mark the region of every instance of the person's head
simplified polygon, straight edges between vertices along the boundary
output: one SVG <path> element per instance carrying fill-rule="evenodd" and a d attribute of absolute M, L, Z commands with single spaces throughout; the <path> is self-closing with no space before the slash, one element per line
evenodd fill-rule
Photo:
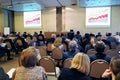
<path fill-rule="evenodd" d="M 74 32 L 74 30 L 72 29 L 70 29 L 70 32 Z"/>
<path fill-rule="evenodd" d="M 95 46 L 96 41 L 95 38 L 96 37 L 91 37 L 90 42 L 91 45 L 94 46 Z"/>
<path fill-rule="evenodd" d="M 110 64 L 110 68 L 112 72 L 112 73 L 115 77 L 116 79 L 114 80 L 120 80 L 120 55 L 115 55 L 117 56 L 112 57 Z"/>
<path fill-rule="evenodd" d="M 78 46 L 76 41 L 75 40 L 71 40 L 73 41 L 70 41 L 68 46 L 69 48 L 69 50 L 70 52 L 75 50 L 77 47 Z"/>
<path fill-rule="evenodd" d="M 112 36 L 112 33 L 107 33 L 106 36 Z"/>
<path fill-rule="evenodd" d="M 95 45 L 95 50 L 98 52 L 104 52 L 104 50 L 106 46 L 104 42 L 102 41 L 97 41 Z"/>
<path fill-rule="evenodd" d="M 80 34 L 80 31 L 75 32 L 78 34 Z"/>
<path fill-rule="evenodd" d="M 76 69 L 81 72 L 87 75 L 89 74 L 90 68 L 90 60 L 87 54 L 83 53 L 77 53 L 72 60 L 71 67 L 70 68 Z"/>
<path fill-rule="evenodd" d="M 36 66 L 36 65 L 38 61 L 36 53 L 36 49 L 31 47 L 30 48 L 24 49 L 21 54 L 20 59 L 20 66 L 23 65 L 21 66 L 28 67 L 32 67 Z"/>
<path fill-rule="evenodd" d="M 54 34 L 51 34 L 51 38 L 56 38 L 56 34 L 52 33 Z"/>
<path fill-rule="evenodd" d="M 37 38 L 34 36 L 33 35 L 32 41 L 37 41 Z"/>
<path fill-rule="evenodd" d="M 54 42 L 55 43 L 53 43 L 55 47 L 59 47 L 62 43 L 62 38 L 61 37 L 57 37 Z"/>
<path fill-rule="evenodd" d="M 40 31 L 40 34 L 42 34 L 42 31 Z"/>

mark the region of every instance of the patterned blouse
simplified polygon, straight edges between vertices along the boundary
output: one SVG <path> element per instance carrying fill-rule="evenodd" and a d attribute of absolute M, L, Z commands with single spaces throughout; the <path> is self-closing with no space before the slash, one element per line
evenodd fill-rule
<path fill-rule="evenodd" d="M 22 66 L 21 66 L 17 68 L 15 73 L 15 77 L 14 80 L 47 80 L 47 76 L 45 71 L 43 67 L 39 66 L 31 67 L 30 68 L 26 68 Z"/>

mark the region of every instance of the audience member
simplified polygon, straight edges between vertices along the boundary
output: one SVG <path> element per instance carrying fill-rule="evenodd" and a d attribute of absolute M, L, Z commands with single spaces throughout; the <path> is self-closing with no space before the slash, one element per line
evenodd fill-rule
<path fill-rule="evenodd" d="M 17 38 L 14 40 L 14 45 L 15 45 L 15 47 L 18 51 L 21 51 L 29 46 L 28 45 L 24 38 L 23 38 L 22 34 L 18 33 L 18 35 Z M 20 42 L 20 44 L 18 44 Z M 18 42 L 18 41 L 20 41 Z"/>
<path fill-rule="evenodd" d="M 73 41 L 70 41 L 68 47 L 69 51 L 64 52 L 63 55 L 63 61 L 68 58 L 73 58 L 77 53 L 78 52 L 77 49 L 78 45 L 77 47 L 77 42 L 75 40 L 71 40 Z"/>
<path fill-rule="evenodd" d="M 89 33 L 85 33 L 85 36 L 84 34 L 82 42 L 82 46 L 84 49 L 86 45 L 89 44 L 90 38 L 90 34 Z"/>
<path fill-rule="evenodd" d="M 38 61 L 35 48 L 30 48 L 32 47 L 25 49 L 24 49 L 21 54 L 20 59 L 20 63 L 19 61 L 20 65 L 20 66 L 16 68 L 16 69 L 13 75 L 13 80 L 47 80 L 47 78 L 45 70 L 44 71 L 43 67 L 39 66 L 37 66 L 37 63 Z"/>
<path fill-rule="evenodd" d="M 86 54 L 82 53 L 77 53 L 72 60 L 71 67 L 69 68 L 63 68 L 59 77 L 58 80 L 90 80 L 90 77 L 88 76 L 90 68 L 90 62 L 89 58 Z"/>
<path fill-rule="evenodd" d="M 37 39 L 38 39 L 39 46 L 45 46 L 45 40 L 43 36 L 42 35 L 38 35 Z"/>
<path fill-rule="evenodd" d="M 45 46 L 45 38 L 43 33 L 42 32 L 41 30 L 40 33 L 37 37 L 39 44 L 39 46 Z"/>
<path fill-rule="evenodd" d="M 120 80 L 120 55 L 115 55 L 117 56 L 112 57 L 110 64 L 109 69 L 106 69 L 104 73 L 102 75 L 103 80 L 107 80 L 108 77 L 108 80 L 111 75 L 112 79 L 110 80 Z"/>
<path fill-rule="evenodd" d="M 64 46 L 62 44 L 62 38 L 61 37 L 57 37 L 52 45 L 52 50 L 55 48 L 59 48 L 63 51 L 64 50 Z"/>
<path fill-rule="evenodd" d="M 74 32 L 74 30 L 72 28 L 69 33 L 68 31 L 67 38 L 71 40 L 75 37 Z"/>
<path fill-rule="evenodd" d="M 105 36 L 107 36 L 106 40 L 110 42 L 117 42 L 116 38 L 112 36 L 112 33 L 107 33 L 107 35 Z"/>
<path fill-rule="evenodd" d="M 32 40 L 30 36 L 27 36 L 25 39 L 25 40 L 29 47 L 30 46 L 32 45 Z"/>
<path fill-rule="evenodd" d="M 45 39 L 44 35 L 42 31 L 39 32 L 41 33 L 37 36 L 42 36 L 42 39 L 45 45 Z"/>
<path fill-rule="evenodd" d="M 35 47 L 40 45 L 39 44 L 39 43 L 36 37 L 37 36 L 33 36 L 31 43 L 31 46 Z"/>
<path fill-rule="evenodd" d="M 120 42 L 120 37 L 119 32 L 116 32 L 116 36 L 115 34 L 114 36 L 119 44 Z"/>
<path fill-rule="evenodd" d="M 77 31 L 75 37 L 78 41 L 78 42 L 81 46 L 82 39 L 82 35 L 81 37 L 80 31 Z"/>
<path fill-rule="evenodd" d="M 103 41 L 97 41 L 95 47 L 95 51 L 96 49 L 97 53 L 90 55 L 90 58 L 91 62 L 97 59 L 102 59 L 108 61 L 106 62 L 110 62 L 111 58 L 109 55 L 107 55 L 104 53 L 105 45 Z"/>
<path fill-rule="evenodd" d="M 37 39 L 38 33 L 36 32 L 34 32 L 33 37 L 34 35 Z"/>
<path fill-rule="evenodd" d="M 85 47 L 85 50 L 86 54 L 88 50 L 93 49 L 94 49 L 96 42 L 96 38 L 95 37 L 91 37 L 89 44 L 88 43 Z"/>
<path fill-rule="evenodd" d="M 56 36 L 56 34 L 51 34 L 51 37 L 47 39 L 46 44 L 47 45 L 49 43 L 54 43 Z"/>
<path fill-rule="evenodd" d="M 3 55 L 7 54 L 7 60 L 11 60 L 13 58 L 9 57 L 12 55 L 10 55 L 10 51 L 6 44 L 7 43 L 3 43 L 3 39 L 4 38 L 0 37 L 0 57 L 5 56 Z"/>
<path fill-rule="evenodd" d="M 112 33 L 108 33 L 107 36 L 106 40 L 110 42 L 111 47 L 112 49 L 112 43 L 111 45 L 112 42 L 116 43 L 117 46 L 118 42 L 116 38 L 112 36 Z"/>

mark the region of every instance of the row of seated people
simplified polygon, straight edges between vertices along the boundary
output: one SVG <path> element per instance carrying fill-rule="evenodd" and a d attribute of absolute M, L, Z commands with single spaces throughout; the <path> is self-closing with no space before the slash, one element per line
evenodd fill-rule
<path fill-rule="evenodd" d="M 33 36 L 29 34 L 27 35 L 25 32 L 23 35 L 19 34 L 18 35 L 13 41 L 13 44 L 11 40 L 10 42 L 13 48 L 11 49 L 14 49 L 17 55 L 19 50 L 21 51 L 26 48 L 30 46 L 47 46 L 49 42 L 50 43 L 54 44 L 52 46 L 52 50 L 56 47 L 62 48 L 60 49 L 63 51 L 68 51 L 69 46 L 69 42 L 72 40 L 75 40 L 77 43 L 78 44 L 77 47 L 80 52 L 85 52 L 85 53 L 90 49 L 94 48 L 94 44 L 95 44 L 97 40 L 101 40 L 105 42 L 107 45 L 108 43 L 111 49 L 111 46 L 109 42 L 110 42 L 108 38 L 108 41 L 107 39 L 105 40 L 104 38 L 104 41 L 102 37 L 99 33 L 96 38 L 93 34 L 90 34 L 86 33 L 84 37 L 81 36 L 79 30 L 75 36 L 73 31 L 70 31 L 67 36 L 62 34 L 61 36 L 59 35 L 56 36 L 54 33 L 50 39 L 46 39 L 45 41 L 44 36 L 41 31 L 39 35 L 37 33 L 33 34 L 35 35 Z M 66 45 L 66 49 L 63 48 L 65 47 L 61 44 L 65 44 Z M 116 39 L 114 37 L 113 41 L 115 41 L 117 43 Z M 4 40 L 7 41 L 8 39 Z M 19 41 L 20 39 L 21 41 L 21 42 Z M 91 46 L 86 46 L 89 45 Z M 9 38 L 9 36 L 7 37 Z M 18 44 L 19 43 L 21 44 Z"/>
<path fill-rule="evenodd" d="M 114 43 L 119 44 L 120 42 L 120 36 L 117 31 L 116 35 L 113 36 L 112 33 L 107 33 L 106 36 L 102 35 L 100 32 L 96 35 L 92 33 L 85 33 L 85 34 L 83 37 L 78 30 L 76 34 L 75 35 L 74 30 L 69 30 L 71 31 L 67 33 L 69 34 L 65 35 L 64 34 L 58 35 L 53 34 L 52 33 L 51 38 L 47 39 L 45 39 L 44 33 L 43 35 L 41 30 L 39 34 L 36 32 L 32 35 L 26 32 L 25 32 L 22 34 L 19 32 L 16 37 L 19 38 L 24 38 L 28 44 L 23 46 L 28 46 L 26 45 L 30 46 L 34 44 L 31 42 L 35 41 L 37 43 L 34 43 L 38 46 L 48 45 L 46 44 L 50 43 L 53 43 L 55 41 L 56 37 L 61 37 L 62 39 L 62 43 L 65 43 L 67 45 L 66 39 L 73 40 L 74 38 L 81 47 L 81 51 L 87 52 L 86 51 L 86 49 L 85 48 L 87 44 L 91 44 L 90 40 L 92 39 L 90 38 L 95 38 L 94 44 L 97 38 L 97 40 L 100 40 L 104 41 L 104 43 L 108 45 L 109 45 L 110 48 L 112 48 L 111 42 L 116 42 Z M 23 39 L 22 42 L 24 43 Z"/>
<path fill-rule="evenodd" d="M 45 68 L 40 65 L 36 64 L 39 63 L 38 58 L 37 60 L 36 52 L 35 48 L 31 48 L 33 47 L 25 49 L 24 49 L 21 54 L 19 62 L 19 65 L 15 70 L 12 77 L 12 80 L 48 80 L 47 77 L 47 73 Z M 58 80 L 91 80 L 90 75 L 89 77 L 90 67 L 90 59 L 88 55 L 84 53 L 79 52 L 73 57 L 70 68 L 63 68 L 59 76 L 58 75 Z M 119 74 L 120 72 L 120 68 L 118 63 L 120 63 L 120 56 L 119 55 L 115 56 L 111 59 L 109 69 L 107 69 L 101 77 L 104 77 L 100 79 L 102 80 L 110 75 L 112 76 L 112 80 L 119 80 L 120 78 Z M 0 79 L 5 79 L 5 76 L 1 76 Z M 2 69 L 1 68 L 0 70 L 4 73 Z M 1 74 L 3 75 L 4 74 L 0 73 Z M 7 75 L 6 77 L 8 78 Z"/>

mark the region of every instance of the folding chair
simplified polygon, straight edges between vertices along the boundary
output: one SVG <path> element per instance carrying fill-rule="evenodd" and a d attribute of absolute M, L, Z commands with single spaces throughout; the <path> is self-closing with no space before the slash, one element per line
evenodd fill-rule
<path fill-rule="evenodd" d="M 66 59 L 63 63 L 63 67 L 66 68 L 70 68 L 72 60 L 72 58 L 70 58 Z"/>
<path fill-rule="evenodd" d="M 99 80 L 99 79 L 105 70 L 109 68 L 109 63 L 107 61 L 100 59 L 93 61 L 90 65 L 90 74 L 89 72 L 90 77 L 94 80 L 95 79 Z"/>
<path fill-rule="evenodd" d="M 63 55 L 62 50 L 59 48 L 54 48 L 52 51 L 52 56 L 51 56 L 55 61 L 57 66 L 60 67 L 61 67 L 62 63 Z"/>
<path fill-rule="evenodd" d="M 46 56 L 44 57 L 42 57 L 39 62 L 39 65 L 43 67 L 45 70 L 47 75 L 49 76 L 53 76 L 58 77 L 60 72 L 60 69 L 59 68 L 55 66 L 55 62 L 54 59 L 50 58 L 52 57 Z"/>

